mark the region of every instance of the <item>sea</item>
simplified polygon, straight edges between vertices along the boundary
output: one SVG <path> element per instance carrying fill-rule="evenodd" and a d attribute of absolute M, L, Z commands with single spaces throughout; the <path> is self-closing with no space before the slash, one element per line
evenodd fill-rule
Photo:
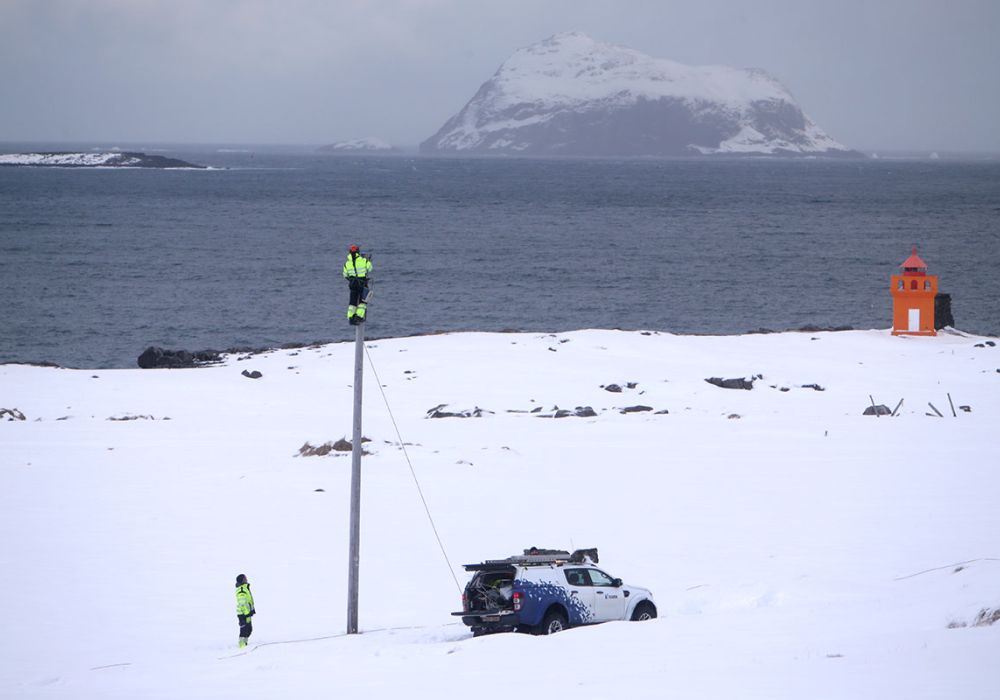
<path fill-rule="evenodd" d="M 591 327 L 685 334 L 728 334 L 808 328 L 886 329 L 892 325 L 889 279 L 915 247 L 951 298 L 956 329 L 977 334 L 1000 336 L 1000 158 L 888 157 L 848 160 L 766 158 L 621 160 L 326 155 L 299 147 L 167 146 L 145 150 L 211 167 L 203 170 L 1 167 L 0 172 L 0 362 L 49 363 L 78 368 L 135 368 L 137 357 L 149 346 L 191 351 L 274 347 L 354 339 L 346 314 L 348 291 L 340 271 L 351 243 L 372 255 L 374 276 L 366 336 L 377 338 L 460 331 L 517 331 L 550 333 Z M 0 151 L 36 150 L 39 146 L 0 144 Z"/>

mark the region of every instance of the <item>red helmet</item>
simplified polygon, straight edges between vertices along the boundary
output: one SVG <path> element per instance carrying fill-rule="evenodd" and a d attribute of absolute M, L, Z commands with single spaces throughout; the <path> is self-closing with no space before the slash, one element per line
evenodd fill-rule
<path fill-rule="evenodd" d="M 356 245 L 352 244 L 349 249 L 350 252 L 355 253 L 359 252 L 359 247 Z"/>

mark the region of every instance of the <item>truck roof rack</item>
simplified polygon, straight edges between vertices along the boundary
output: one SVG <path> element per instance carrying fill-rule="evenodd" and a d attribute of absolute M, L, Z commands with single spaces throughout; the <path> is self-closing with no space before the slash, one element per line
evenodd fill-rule
<path fill-rule="evenodd" d="M 501 559 L 487 560 L 480 564 L 468 564 L 463 567 L 468 571 L 477 571 L 505 565 L 518 565 L 532 566 L 571 563 L 595 563 L 599 561 L 597 548 L 579 549 L 571 553 L 565 550 L 559 550 L 530 548 L 522 555 L 516 555 Z"/>

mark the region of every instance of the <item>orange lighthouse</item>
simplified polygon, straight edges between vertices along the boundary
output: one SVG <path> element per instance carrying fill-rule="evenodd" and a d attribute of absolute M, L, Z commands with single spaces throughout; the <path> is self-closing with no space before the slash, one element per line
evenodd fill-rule
<path fill-rule="evenodd" d="M 934 319 L 935 299 L 937 292 L 937 276 L 927 275 L 927 265 L 917 254 L 917 249 L 914 245 L 911 255 L 901 264 L 902 275 L 891 275 L 891 292 L 893 300 L 893 335 L 913 335 L 932 336 L 936 335 Z"/>

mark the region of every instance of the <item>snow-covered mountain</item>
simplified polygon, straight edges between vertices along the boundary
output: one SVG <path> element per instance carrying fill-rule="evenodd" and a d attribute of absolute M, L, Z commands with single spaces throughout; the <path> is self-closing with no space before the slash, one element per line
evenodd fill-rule
<path fill-rule="evenodd" d="M 384 140 L 374 137 L 366 137 L 355 139 L 339 141 L 326 145 L 316 149 L 320 152 L 327 153 L 391 153 L 399 150 Z"/>
<path fill-rule="evenodd" d="M 582 33 L 572 32 L 556 35 L 514 53 L 480 89 L 467 105 L 421 146 L 421 152 L 498 153 L 588 156 L 667 156 L 707 154 L 862 155 L 833 140 L 804 114 L 791 95 L 779 82 L 761 70 L 714 66 L 689 66 L 595 40 Z"/>

